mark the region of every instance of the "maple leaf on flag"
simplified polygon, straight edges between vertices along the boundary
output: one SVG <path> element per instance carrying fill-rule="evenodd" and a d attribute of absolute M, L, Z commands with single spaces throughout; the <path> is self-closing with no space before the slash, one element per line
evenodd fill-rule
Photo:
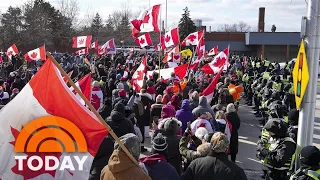
<path fill-rule="evenodd" d="M 140 40 L 140 44 L 144 44 L 145 42 L 145 41 L 142 37 Z"/>
<path fill-rule="evenodd" d="M 172 39 L 171 38 L 168 34 L 165 39 L 166 42 L 168 42 Z"/>
<path fill-rule="evenodd" d="M 45 156 L 54 156 L 58 159 L 60 159 L 61 153 L 43 153 L 39 152 L 33 153 L 26 152 L 28 153 L 23 153 L 27 155 L 27 159 L 23 161 L 23 171 L 19 170 L 18 167 L 18 160 L 14 160 L 16 161 L 16 165 L 13 167 L 11 169 L 13 173 L 23 176 L 24 179 L 32 179 L 38 177 L 38 176 L 46 173 L 50 175 L 54 178 L 56 173 L 56 170 L 45 170 L 45 166 L 43 166 L 40 170 L 36 171 L 30 170 L 27 164 L 27 161 L 30 157 L 35 155 L 40 157 L 43 161 L 44 163 L 45 159 Z M 15 139 L 16 140 L 17 139 L 20 132 L 16 129 L 12 127 L 11 128 L 11 132 Z M 49 165 L 51 168 L 54 164 L 54 162 L 50 160 Z M 9 143 L 13 145 L 14 146 L 15 145 L 15 141 L 14 141 Z M 73 174 L 73 173 L 69 171 L 68 171 L 72 176 Z M 35 166 L 37 165 L 33 163 L 34 167 Z"/>
<path fill-rule="evenodd" d="M 83 38 L 79 40 L 78 43 L 80 45 L 84 43 L 84 39 Z"/>
<path fill-rule="evenodd" d="M 36 58 L 38 54 L 35 52 L 34 51 L 31 55 L 31 58 L 35 59 Z"/>
<path fill-rule="evenodd" d="M 215 62 L 213 64 L 214 66 L 219 67 L 223 66 L 224 62 L 225 64 L 226 58 L 225 57 L 221 58 L 222 57 L 217 57 Z"/>
<path fill-rule="evenodd" d="M 193 34 L 191 34 L 188 38 L 192 43 L 196 38 L 197 37 Z"/>
<path fill-rule="evenodd" d="M 180 56 L 179 55 L 175 55 L 174 58 L 175 60 L 179 59 Z"/>
<path fill-rule="evenodd" d="M 137 71 L 138 75 L 137 80 L 139 81 L 143 80 L 143 75 L 145 74 L 141 71 Z"/>
<path fill-rule="evenodd" d="M 150 15 L 148 14 L 148 10 L 146 13 L 147 14 L 144 18 L 142 22 L 143 23 L 148 23 L 150 18 Z"/>
<path fill-rule="evenodd" d="M 91 103 L 95 109 L 99 109 L 100 105 L 100 99 L 97 94 L 92 94 L 91 99 Z"/>
<path fill-rule="evenodd" d="M 9 56 L 10 56 L 14 53 L 11 51 L 10 51 L 6 54 Z"/>

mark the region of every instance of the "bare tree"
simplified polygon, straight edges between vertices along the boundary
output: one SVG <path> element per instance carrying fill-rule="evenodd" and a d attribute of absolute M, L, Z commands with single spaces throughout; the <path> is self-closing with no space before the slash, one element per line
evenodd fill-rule
<path fill-rule="evenodd" d="M 250 32 L 252 28 L 251 27 L 251 26 L 246 23 L 242 21 L 238 22 L 240 23 L 228 24 L 226 24 L 220 25 L 217 29 L 218 32 Z"/>
<path fill-rule="evenodd" d="M 78 28 L 80 24 L 78 17 L 79 13 L 79 4 L 78 0 L 57 0 L 58 7 L 57 8 L 63 16 L 64 16 L 70 19 L 72 23 L 73 27 Z"/>

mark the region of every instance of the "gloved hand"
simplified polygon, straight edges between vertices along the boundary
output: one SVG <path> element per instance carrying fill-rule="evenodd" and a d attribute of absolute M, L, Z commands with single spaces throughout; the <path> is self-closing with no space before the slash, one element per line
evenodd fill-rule
<path fill-rule="evenodd" d="M 260 156 L 264 157 L 268 156 L 269 152 L 269 150 L 265 148 L 264 148 L 260 150 Z"/>

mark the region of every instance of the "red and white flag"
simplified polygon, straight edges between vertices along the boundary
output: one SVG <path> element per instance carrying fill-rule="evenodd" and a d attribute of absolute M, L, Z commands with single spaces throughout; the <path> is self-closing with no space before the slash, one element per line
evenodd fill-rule
<path fill-rule="evenodd" d="M 26 61 L 30 62 L 33 61 L 42 60 L 46 60 L 46 55 L 45 46 L 42 46 L 36 49 L 32 50 L 25 54 L 25 56 L 24 56 Z"/>
<path fill-rule="evenodd" d="M 104 55 L 106 51 L 104 50 L 106 49 L 102 49 L 102 46 L 98 46 L 98 48 L 97 55 L 100 56 Z"/>
<path fill-rule="evenodd" d="M 158 47 L 159 47 L 163 50 L 167 49 L 166 48 L 165 44 L 164 35 L 163 35 L 159 37 L 159 42 Z"/>
<path fill-rule="evenodd" d="M 90 73 L 88 74 L 87 75 L 83 77 L 74 84 L 78 87 L 88 100 L 90 100 L 91 96 L 91 75 Z M 75 94 L 76 97 L 82 105 L 85 105 L 85 103 L 83 99 L 81 98 L 79 94 L 77 94 L 77 93 L 71 85 L 70 90 L 71 91 Z"/>
<path fill-rule="evenodd" d="M 140 92 L 140 88 L 141 89 L 143 85 L 143 81 L 147 72 L 146 61 L 147 63 L 147 57 L 145 56 L 142 61 L 140 65 L 133 75 L 132 78 L 132 82 L 133 88 L 135 91 L 136 92 Z"/>
<path fill-rule="evenodd" d="M 82 49 L 81 49 L 75 52 L 76 55 L 84 55 L 89 53 L 88 48 L 84 48 Z"/>
<path fill-rule="evenodd" d="M 218 69 L 218 73 L 215 77 L 214 79 L 206 89 L 202 91 L 204 92 L 200 93 L 203 95 L 201 96 L 205 96 L 207 100 L 207 102 L 210 106 L 214 93 L 214 91 L 216 87 L 216 85 L 220 77 L 223 70 L 223 67 L 220 67 L 220 69 Z"/>
<path fill-rule="evenodd" d="M 134 28 L 132 32 L 133 32 L 133 36 L 139 32 L 151 32 L 155 31 L 156 32 L 160 32 L 159 25 L 158 27 L 160 8 L 161 5 L 159 4 L 160 5 L 155 5 L 149 9 L 146 10 L 141 13 L 137 19 L 131 21 L 132 24 Z"/>
<path fill-rule="evenodd" d="M 92 42 L 90 48 L 93 49 L 97 49 L 98 47 L 98 41 L 94 41 L 93 44 Z"/>
<path fill-rule="evenodd" d="M 191 63 L 189 68 L 192 70 L 195 70 L 193 71 L 197 70 L 197 69 L 199 65 L 202 61 L 204 59 L 205 53 L 205 47 L 204 38 L 202 37 L 199 42 L 196 48 L 197 58 Z"/>
<path fill-rule="evenodd" d="M 90 47 L 91 43 L 92 36 L 90 35 L 86 36 L 83 36 L 73 37 L 73 44 L 72 48 L 79 48 Z"/>
<path fill-rule="evenodd" d="M 114 40 L 115 39 L 112 39 L 108 41 L 102 46 L 101 45 L 101 50 L 104 50 L 106 54 L 116 54 L 116 46 Z"/>
<path fill-rule="evenodd" d="M 69 72 L 68 75 L 67 73 L 68 77 L 72 77 L 71 76 L 73 73 L 73 71 Z M 66 77 L 63 77 L 63 80 L 66 84 L 68 81 Z"/>
<path fill-rule="evenodd" d="M 167 48 L 180 43 L 179 37 L 179 33 L 178 28 L 176 28 L 172 29 L 173 30 L 167 32 L 164 36 L 164 44 L 166 48 Z"/>
<path fill-rule="evenodd" d="M 145 48 L 143 47 L 150 46 L 152 43 L 152 41 L 149 33 L 147 33 L 141 36 L 136 39 L 135 40 L 138 46 L 139 44 L 140 48 Z"/>
<path fill-rule="evenodd" d="M 182 79 L 186 76 L 188 67 L 188 64 L 185 64 L 175 67 L 163 69 L 160 69 L 160 76 L 161 76 L 164 81 L 165 79 L 165 81 L 170 79 L 171 75 L 172 72 L 181 79 Z M 151 79 L 154 73 L 155 72 L 159 73 L 159 70 L 154 70 L 152 71 L 147 71 L 147 75 L 149 79 Z"/>
<path fill-rule="evenodd" d="M 201 38 L 203 37 L 204 31 L 205 30 L 200 30 L 202 31 L 195 32 L 190 34 L 182 41 L 181 46 L 187 46 L 194 45 L 198 45 L 198 42 L 199 44 Z"/>
<path fill-rule="evenodd" d="M 173 49 L 166 53 L 164 58 L 163 62 L 166 63 L 170 61 L 177 63 L 180 63 L 181 59 L 181 54 L 179 50 L 179 46 L 174 47 Z"/>
<path fill-rule="evenodd" d="M 11 61 L 12 56 L 18 54 L 19 52 L 15 44 L 14 44 L 10 47 L 9 47 L 6 54 Z"/>
<path fill-rule="evenodd" d="M 211 62 L 203 66 L 201 69 L 206 74 L 214 74 L 218 73 L 219 69 L 224 66 L 225 66 L 226 63 L 228 63 L 229 52 L 229 48 L 226 48 L 217 55 L 214 58 Z"/>
<path fill-rule="evenodd" d="M 214 55 L 218 54 L 218 46 L 216 46 L 210 50 L 207 55 L 210 56 L 214 56 Z"/>
<path fill-rule="evenodd" d="M 79 103 L 74 95 L 65 84 L 59 71 L 49 58 L 30 81 L 11 102 L 1 109 L 0 114 L 0 158 L 2 163 L 0 163 L 1 180 L 19 180 L 23 179 L 44 180 L 68 179 L 69 180 L 88 180 L 91 165 L 102 141 L 108 133 L 105 127 L 100 123 L 95 115 L 85 107 Z M 57 117 L 66 119 L 65 123 L 70 123 L 74 124 L 83 136 L 82 142 L 86 142 L 87 152 L 73 152 L 58 151 L 51 153 L 41 152 L 42 146 L 48 148 L 49 141 L 55 141 L 57 145 L 63 143 L 62 147 L 69 145 L 66 141 L 56 141 L 58 139 L 65 139 L 66 136 L 59 136 L 58 133 L 47 133 L 54 132 L 52 128 L 60 130 L 64 123 L 59 124 L 55 124 Z M 44 168 L 46 167 L 53 167 L 52 159 L 49 166 L 45 165 L 45 157 L 49 156 L 54 157 L 59 161 L 54 161 L 58 169 L 50 170 Z M 37 146 L 34 140 L 42 138 L 46 138 L 38 145 L 39 151 L 32 151 L 27 148 Z M 64 169 L 60 170 L 59 166 L 69 158 L 68 167 L 74 167 L 74 169 Z M 15 152 L 15 147 L 24 143 L 25 150 L 19 153 Z M 54 119 L 50 121 L 45 121 L 40 125 L 38 119 L 47 116 Z M 83 159 L 83 170 L 79 169 L 79 165 L 75 160 L 75 156 L 78 156 L 79 160 Z M 30 162 L 41 169 L 36 171 L 29 168 L 26 162 Z M 71 137 L 78 137 L 80 136 L 70 132 L 67 139 L 74 139 Z M 53 135 L 44 137 L 38 133 L 42 131 L 47 131 L 46 135 Z M 72 141 L 72 146 L 76 148 L 74 144 L 80 144 L 79 139 Z M 22 137 L 29 137 L 30 141 L 23 143 Z M 27 158 L 22 161 L 15 158 L 17 156 L 23 156 Z M 37 155 L 41 161 L 33 159 Z M 30 132 L 31 128 L 36 128 L 34 132 Z M 44 162 L 40 167 L 37 162 Z M 33 122 L 37 122 L 37 125 L 32 125 Z M 52 149 L 58 149 L 53 146 Z M 21 166 L 23 170 L 19 169 Z"/>

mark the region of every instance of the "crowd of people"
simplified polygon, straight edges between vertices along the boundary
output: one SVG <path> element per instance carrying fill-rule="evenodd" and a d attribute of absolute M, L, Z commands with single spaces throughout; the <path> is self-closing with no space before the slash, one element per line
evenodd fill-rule
<path fill-rule="evenodd" d="M 90 180 L 100 179 L 105 180 L 140 180 L 145 179 L 162 180 L 169 179 L 198 180 L 213 179 L 246 180 L 246 174 L 236 163 L 238 151 L 238 132 L 241 122 L 238 112 L 240 100 L 239 92 L 243 89 L 243 97 L 249 106 L 254 106 L 255 115 L 261 118 L 260 122 L 263 126 L 260 139 L 257 145 L 257 158 L 262 161 L 263 178 L 276 180 L 295 179 L 304 180 L 319 179 L 320 175 L 319 169 L 320 155 L 319 149 L 312 146 L 304 147 L 299 155 L 295 154 L 297 137 L 299 113 L 296 109 L 291 74 L 293 66 L 287 62 L 282 69 L 278 63 L 272 63 L 266 59 L 232 55 L 229 60 L 229 68 L 222 73 L 217 84 L 211 103 L 202 93 L 215 77 L 199 71 L 188 71 L 185 78 L 179 79 L 173 72 L 170 79 L 165 80 L 156 72 L 150 77 L 145 77 L 143 86 L 139 92 L 134 91 L 131 79 L 145 54 L 140 55 L 136 53 L 130 54 L 121 52 L 113 56 L 91 57 L 77 57 L 66 54 L 54 55 L 66 72 L 72 72 L 71 78 L 76 81 L 88 73 L 92 72 L 92 89 L 101 93 L 102 102 L 95 107 L 124 145 L 140 165 L 136 166 L 109 134 L 105 137 L 93 161 L 90 173 Z M 35 64 L 21 65 L 18 69 L 12 68 L 4 68 L 0 82 L 0 99 L 1 105 L 6 105 L 24 86 L 42 64 Z M 157 54 L 148 54 L 147 70 L 153 70 L 158 68 Z M 294 171 L 294 162 L 295 158 L 300 158 L 301 165 L 298 171 Z M 143 146 L 147 136 L 151 136 L 151 150 Z M 180 64 L 186 64 L 190 58 L 184 58 Z M 235 93 L 233 87 L 241 87 L 240 91 Z M 200 67 L 211 59 L 209 58 L 201 63 Z M 161 63 L 160 67 L 165 68 L 167 64 Z M 141 153 L 147 155 L 141 158 Z"/>

